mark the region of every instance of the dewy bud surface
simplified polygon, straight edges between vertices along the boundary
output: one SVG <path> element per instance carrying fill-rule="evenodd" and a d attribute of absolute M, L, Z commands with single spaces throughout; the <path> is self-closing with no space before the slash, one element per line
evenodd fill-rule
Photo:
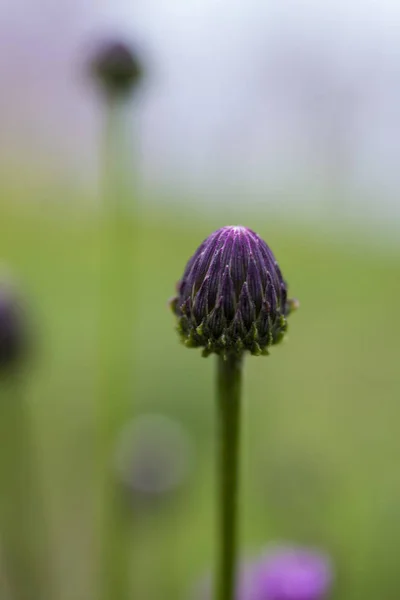
<path fill-rule="evenodd" d="M 287 317 L 294 303 L 287 300 L 287 287 L 273 254 L 267 245 L 256 233 L 242 226 L 226 226 L 211 234 L 201 245 L 189 261 L 178 285 L 178 294 L 172 303 L 172 308 L 178 319 L 178 329 L 183 342 L 190 347 L 204 347 L 204 356 L 213 353 L 226 355 L 230 353 L 241 354 L 245 349 L 256 355 L 266 354 L 269 346 L 277 343 L 282 339 L 287 328 Z"/>

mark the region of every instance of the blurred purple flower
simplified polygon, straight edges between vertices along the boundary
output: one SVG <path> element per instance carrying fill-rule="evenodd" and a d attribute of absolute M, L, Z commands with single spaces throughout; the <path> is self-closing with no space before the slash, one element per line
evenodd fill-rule
<path fill-rule="evenodd" d="M 330 590 L 333 577 L 331 564 L 327 556 L 318 551 L 295 546 L 278 546 L 270 549 L 259 559 L 240 566 L 237 588 L 236 600 L 325 600 Z M 212 600 L 212 582 L 210 577 L 201 583 L 193 596 L 193 600 Z"/>
<path fill-rule="evenodd" d="M 322 600 L 327 597 L 332 581 L 332 571 L 330 562 L 326 556 L 319 552 L 299 547 L 279 547 L 270 551 L 255 565 L 251 583 L 251 595 L 243 600 Z"/>

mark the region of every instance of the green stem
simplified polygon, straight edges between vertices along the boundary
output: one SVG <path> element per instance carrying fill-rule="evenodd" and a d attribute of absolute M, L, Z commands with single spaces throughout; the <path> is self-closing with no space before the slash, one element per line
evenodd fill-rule
<path fill-rule="evenodd" d="M 101 464 L 103 483 L 101 523 L 100 527 L 101 561 L 100 565 L 101 595 L 102 600 L 127 600 L 130 596 L 131 527 L 131 516 L 127 499 L 113 469 L 113 459 L 118 436 L 123 426 L 132 416 L 132 360 L 133 332 L 132 317 L 134 308 L 131 290 L 133 276 L 131 272 L 129 232 L 128 224 L 117 220 L 109 224 L 110 230 L 103 241 L 103 250 L 109 250 L 104 257 L 101 292 L 100 391 L 100 424 Z"/>
<path fill-rule="evenodd" d="M 35 441 L 32 430 L 32 420 L 26 400 L 22 383 L 12 377 L 6 381 L 0 378 L 0 436 L 1 442 L 0 465 L 0 527 L 3 561 L 9 586 L 14 600 L 41 600 L 49 597 L 49 557 L 46 553 L 47 534 L 42 494 L 39 483 L 39 474 L 37 470 Z"/>
<path fill-rule="evenodd" d="M 114 97 L 108 97 L 105 103 L 105 116 L 102 164 L 103 169 L 102 176 L 103 210 L 106 217 L 117 214 L 132 214 L 133 207 L 128 192 L 132 171 L 132 167 L 130 157 L 132 153 L 128 140 L 129 122 L 127 109 L 129 105 L 124 98 Z"/>
<path fill-rule="evenodd" d="M 219 451 L 218 477 L 219 493 L 219 547 L 216 580 L 216 600 L 234 600 L 235 592 L 235 582 L 237 555 L 237 513 L 240 435 L 240 418 L 242 359 L 233 355 L 226 358 L 218 357 L 217 397 L 218 403 L 218 417 L 219 429 L 218 433 Z"/>
<path fill-rule="evenodd" d="M 113 458 L 119 431 L 132 415 L 132 383 L 134 324 L 134 236 L 132 213 L 127 213 L 123 161 L 126 157 L 123 151 L 124 146 L 122 137 L 125 105 L 120 101 L 110 99 L 107 108 L 104 146 L 104 179 L 101 241 L 100 328 L 100 403 L 99 407 L 102 481 L 102 490 L 100 524 L 100 596 L 102 600 L 128 600 L 131 596 L 130 565 L 132 550 L 132 535 L 130 507 L 113 470 Z"/>

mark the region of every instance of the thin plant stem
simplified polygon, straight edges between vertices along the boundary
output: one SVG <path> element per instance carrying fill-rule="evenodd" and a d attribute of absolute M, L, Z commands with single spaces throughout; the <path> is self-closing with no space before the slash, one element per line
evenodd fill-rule
<path fill-rule="evenodd" d="M 105 98 L 105 113 L 104 134 L 102 152 L 102 187 L 103 213 L 105 217 L 118 214 L 132 214 L 134 207 L 128 193 L 129 180 L 131 176 L 130 162 L 127 158 L 133 153 L 129 145 L 128 109 L 130 105 L 126 98 L 111 95 Z"/>
<path fill-rule="evenodd" d="M 100 247 L 101 258 L 100 307 L 100 405 L 99 409 L 102 481 L 100 528 L 100 599 L 105 600 L 127 600 L 131 597 L 130 564 L 132 549 L 131 539 L 132 533 L 129 505 L 113 469 L 113 458 L 118 434 L 124 424 L 132 415 L 133 378 L 134 300 L 133 288 L 134 280 L 134 243 L 133 218 L 124 205 L 126 194 L 123 164 L 124 155 L 123 132 L 124 112 L 125 106 L 122 100 L 110 98 L 107 107 L 104 148 L 104 185 Z"/>
<path fill-rule="evenodd" d="M 218 505 L 219 509 L 217 570 L 215 600 L 234 600 L 235 588 L 237 553 L 237 519 L 240 435 L 242 358 L 233 355 L 229 355 L 225 358 L 218 355 L 217 388 L 218 418 L 218 469 L 217 473 L 219 492 Z"/>
<path fill-rule="evenodd" d="M 39 600 L 50 599 L 50 573 L 49 556 L 47 548 L 47 536 L 46 517 L 37 462 L 37 451 L 30 412 L 25 393 L 24 381 L 13 375 L 9 377 L 0 379 L 0 436 L 1 442 L 0 465 L 0 529 L 3 560 L 7 582 L 14 600 Z"/>

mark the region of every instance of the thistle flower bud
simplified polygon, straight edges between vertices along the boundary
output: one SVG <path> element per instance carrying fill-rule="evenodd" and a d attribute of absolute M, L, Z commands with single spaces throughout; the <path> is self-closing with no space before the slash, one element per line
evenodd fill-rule
<path fill-rule="evenodd" d="M 17 364 L 23 353 L 25 348 L 25 342 L 22 327 L 21 317 L 16 299 L 12 290 L 8 285 L 1 283 L 0 286 L 0 375 Z"/>
<path fill-rule="evenodd" d="M 134 87 L 138 84 L 142 77 L 142 66 L 136 54 L 125 44 L 119 41 L 109 41 L 101 45 L 94 54 L 91 64 L 91 72 L 103 88 L 107 94 L 114 96 L 124 96 L 130 93 Z"/>
<path fill-rule="evenodd" d="M 210 235 L 201 245 L 187 264 L 184 274 L 178 285 L 178 294 L 171 304 L 173 311 L 178 318 L 178 330 L 185 345 L 192 347 L 204 347 L 203 355 L 214 353 L 225 355 L 232 353 L 240 354 L 247 349 L 254 355 L 268 354 L 268 347 L 279 342 L 283 337 L 287 328 L 287 317 L 291 309 L 295 307 L 295 301 L 287 300 L 287 287 L 273 254 L 267 245 L 256 233 L 242 226 L 226 226 Z"/>

